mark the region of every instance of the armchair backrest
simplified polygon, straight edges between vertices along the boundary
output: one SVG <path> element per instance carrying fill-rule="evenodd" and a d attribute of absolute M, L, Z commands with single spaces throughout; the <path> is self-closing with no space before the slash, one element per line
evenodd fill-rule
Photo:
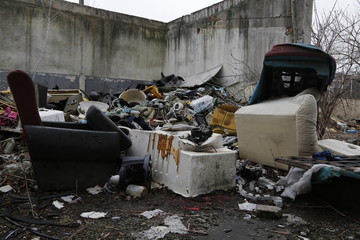
<path fill-rule="evenodd" d="M 92 105 L 93 106 L 90 106 L 86 113 L 86 117 L 87 123 L 92 129 L 100 131 L 114 131 L 119 133 L 121 137 L 121 151 L 125 150 L 131 147 L 132 146 L 132 142 L 130 138 L 110 120 L 110 118 L 104 115 L 96 106 Z"/>
<path fill-rule="evenodd" d="M 38 109 L 36 102 L 35 87 L 33 82 L 31 78 L 28 74 L 23 71 L 19 70 L 14 70 L 9 73 L 7 77 L 8 84 L 15 102 L 20 118 L 22 125 L 42 125 L 41 119 L 39 114 Z"/>

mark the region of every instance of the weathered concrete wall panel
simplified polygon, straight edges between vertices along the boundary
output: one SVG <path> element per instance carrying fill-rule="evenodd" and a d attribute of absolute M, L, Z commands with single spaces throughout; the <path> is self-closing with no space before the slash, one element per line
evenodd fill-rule
<path fill-rule="evenodd" d="M 28 71 L 34 71 L 61 74 L 83 74 L 87 76 L 101 76 L 115 78 L 142 79 L 149 79 L 160 75 L 165 51 L 166 24 L 158 22 L 82 6 L 58 0 L 51 1 L 29 0 L 2 0 L 0 4 L 0 20 L 1 44 L 0 69 L 11 69 L 18 68 Z"/>
<path fill-rule="evenodd" d="M 227 0 L 207 8 L 168 23 L 169 30 L 168 34 L 166 60 L 164 64 L 165 71 L 186 77 L 223 64 L 223 68 L 218 77 L 219 82 L 228 86 L 240 83 L 252 82 L 259 79 L 255 77 L 260 73 L 264 54 L 275 44 L 289 42 L 310 42 L 310 35 L 312 4 L 311 0 L 299 0 L 295 1 L 287 0 Z M 247 84 L 241 84 L 240 88 Z"/>
<path fill-rule="evenodd" d="M 288 42 L 309 42 L 312 10 L 312 0 L 227 0 L 173 21 L 168 24 L 79 5 L 59 0 L 0 0 L 0 33 L 2 37 L 0 47 L 0 80 L 4 81 L 5 72 L 11 69 L 21 69 L 27 71 L 53 75 L 49 85 L 55 83 L 62 88 L 70 88 L 75 84 L 64 76 L 68 75 L 79 80 L 81 75 L 84 81 L 75 81 L 79 88 L 90 88 L 83 90 L 90 91 L 96 89 L 96 81 L 100 81 L 98 90 L 105 91 L 132 80 L 151 80 L 160 78 L 160 73 L 180 75 L 184 77 L 201 72 L 222 64 L 223 68 L 217 77 L 218 83 L 235 88 L 234 92 L 256 80 L 262 66 L 263 56 L 274 44 Z"/>

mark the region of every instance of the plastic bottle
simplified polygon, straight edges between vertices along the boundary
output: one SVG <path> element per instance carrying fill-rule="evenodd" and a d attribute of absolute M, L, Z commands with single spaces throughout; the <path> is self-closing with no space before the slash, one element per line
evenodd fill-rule
<path fill-rule="evenodd" d="M 3 154 L 10 154 L 12 153 L 15 146 L 15 142 L 14 138 L 10 138 L 5 141 L 7 142 L 5 148 L 3 152 L 5 153 Z"/>
<path fill-rule="evenodd" d="M 208 95 L 206 95 L 198 99 L 191 101 L 190 105 L 196 113 L 201 113 L 213 107 L 214 105 L 213 101 L 214 99 L 214 98 Z"/>

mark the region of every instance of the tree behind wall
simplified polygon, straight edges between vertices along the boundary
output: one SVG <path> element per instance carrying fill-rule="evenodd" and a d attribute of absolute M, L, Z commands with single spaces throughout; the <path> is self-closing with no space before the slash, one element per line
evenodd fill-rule
<path fill-rule="evenodd" d="M 319 14 L 315 8 L 315 18 L 312 31 L 312 44 L 316 45 L 320 47 L 335 58 L 337 65 L 337 73 L 335 78 L 333 84 L 329 86 L 328 91 L 324 93 L 319 103 L 318 130 L 319 138 L 322 138 L 326 132 L 327 126 L 329 126 L 334 109 L 342 102 L 340 99 L 350 97 L 353 92 L 352 76 L 359 76 L 360 66 L 360 0 L 358 0 L 354 6 L 350 6 L 345 9 L 337 8 L 336 2 L 331 11 L 327 13 L 323 12 Z M 354 12 L 352 8 L 357 8 Z"/>

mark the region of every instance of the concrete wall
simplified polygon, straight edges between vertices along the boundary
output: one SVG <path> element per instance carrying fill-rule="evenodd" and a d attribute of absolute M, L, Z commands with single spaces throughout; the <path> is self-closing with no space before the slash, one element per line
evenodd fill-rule
<path fill-rule="evenodd" d="M 185 77 L 214 67 L 223 63 L 223 68 L 217 80 L 224 85 L 229 86 L 234 85 L 234 92 L 238 92 L 239 88 L 245 87 L 257 80 L 261 71 L 264 54 L 274 45 L 279 43 L 298 42 L 310 43 L 310 32 L 312 12 L 312 0 L 227 0 L 181 18 L 169 23 L 165 69 L 170 73 L 174 73 Z"/>
<path fill-rule="evenodd" d="M 114 81 L 126 79 L 150 80 L 154 77 L 160 78 L 165 51 L 166 24 L 159 22 L 107 11 L 82 6 L 60 0 L 0 0 L 0 69 L 6 72 L 7 69 L 19 69 L 44 73 L 52 73 L 59 81 L 61 89 L 72 87 L 71 81 L 56 74 L 69 74 L 70 78 L 84 76 L 104 77 L 113 79 Z M 48 23 L 48 16 L 52 19 Z"/>
<path fill-rule="evenodd" d="M 343 120 L 360 119 L 360 100 L 358 99 L 354 99 L 342 98 L 336 106 L 333 113 L 333 116 L 337 117 Z"/>
<path fill-rule="evenodd" d="M 0 32 L 1 36 L 0 53 L 0 78 L 3 83 L 8 69 L 20 69 L 52 75 L 60 88 L 73 87 L 74 81 L 69 80 L 68 75 L 84 90 L 105 90 L 117 88 L 125 82 L 128 86 L 132 79 L 151 80 L 160 78 L 160 73 L 180 75 L 184 77 L 204 71 L 223 63 L 223 69 L 217 77 L 219 82 L 228 86 L 233 86 L 235 90 L 255 81 L 261 69 L 263 56 L 274 44 L 288 42 L 309 42 L 312 11 L 312 0 L 227 0 L 168 23 L 164 23 L 97 9 L 57 0 L 0 0 Z M 49 25 L 47 15 L 52 19 Z M 89 75 L 93 79 L 90 84 Z M 7 84 L 0 84 L 1 88 Z M 99 86 L 95 85 L 98 80 Z"/>

